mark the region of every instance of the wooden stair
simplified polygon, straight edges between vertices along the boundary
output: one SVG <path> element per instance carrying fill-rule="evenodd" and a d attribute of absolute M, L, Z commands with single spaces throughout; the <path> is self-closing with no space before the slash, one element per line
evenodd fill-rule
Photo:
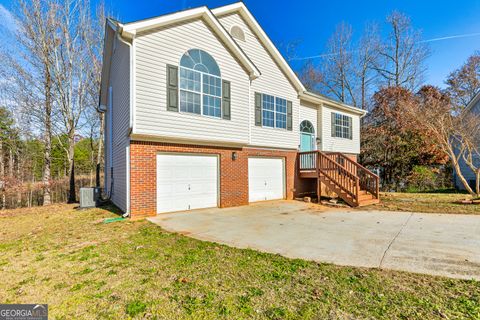
<path fill-rule="evenodd" d="M 329 190 L 335 193 L 350 206 L 355 207 L 379 203 L 379 177 L 361 165 L 340 153 L 325 153 L 318 151 L 313 151 L 309 152 L 300 152 L 298 155 L 298 164 L 300 178 L 317 178 L 317 192 L 320 199 L 320 182 L 324 184 Z"/>

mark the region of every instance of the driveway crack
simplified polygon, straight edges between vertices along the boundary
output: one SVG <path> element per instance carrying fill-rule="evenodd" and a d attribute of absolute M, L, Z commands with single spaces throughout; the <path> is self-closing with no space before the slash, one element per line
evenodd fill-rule
<path fill-rule="evenodd" d="M 396 239 L 397 239 L 401 232 L 402 232 L 409 222 L 414 213 L 412 212 L 404 223 L 401 227 L 397 234 L 395 235 L 388 245 L 383 254 L 379 264 L 379 265 L 380 270 L 387 254 L 387 253 Z"/>

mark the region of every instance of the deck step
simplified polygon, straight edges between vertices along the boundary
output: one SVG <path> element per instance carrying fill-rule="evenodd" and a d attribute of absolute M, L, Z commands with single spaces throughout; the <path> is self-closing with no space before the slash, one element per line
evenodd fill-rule
<path fill-rule="evenodd" d="M 366 193 L 368 194 L 359 194 L 358 198 L 360 202 L 361 201 L 364 201 L 374 199 L 373 195 Z"/>
<path fill-rule="evenodd" d="M 372 198 L 374 199 L 360 201 L 359 205 L 358 205 L 359 207 L 371 205 L 380 203 L 380 200 L 378 199 Z"/>
<path fill-rule="evenodd" d="M 309 152 L 299 152 L 298 157 L 300 178 L 314 178 L 318 180 L 317 187 L 320 182 L 324 184 L 328 190 L 335 193 L 349 205 L 353 207 L 361 206 L 379 203 L 378 195 L 379 177 L 359 164 L 339 152 L 327 154 L 319 151 L 311 151 Z M 363 187 L 368 190 L 359 189 Z"/>

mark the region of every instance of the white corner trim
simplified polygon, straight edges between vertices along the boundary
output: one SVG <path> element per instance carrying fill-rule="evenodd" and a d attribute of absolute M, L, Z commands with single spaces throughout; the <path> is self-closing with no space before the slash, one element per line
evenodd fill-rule
<path fill-rule="evenodd" d="M 131 192 L 130 187 L 130 141 L 128 141 L 128 145 L 126 147 L 126 213 L 129 214 L 130 214 L 131 210 L 130 209 L 130 196 Z"/>
<path fill-rule="evenodd" d="M 130 67 L 130 124 L 131 132 L 135 132 L 136 108 L 136 46 L 135 37 L 133 37 L 132 42 L 130 56 L 131 60 Z"/>

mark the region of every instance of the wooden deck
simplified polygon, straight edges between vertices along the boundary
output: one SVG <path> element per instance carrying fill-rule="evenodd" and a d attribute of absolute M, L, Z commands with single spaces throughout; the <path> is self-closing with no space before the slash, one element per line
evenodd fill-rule
<path fill-rule="evenodd" d="M 349 205 L 355 207 L 377 203 L 379 202 L 379 177 L 361 165 L 340 153 L 325 153 L 318 151 L 312 151 L 308 152 L 302 152 L 298 153 L 299 174 L 300 178 L 313 178 L 317 179 L 317 192 L 320 197 L 320 182 L 324 184 L 330 191 L 334 192 Z"/>

